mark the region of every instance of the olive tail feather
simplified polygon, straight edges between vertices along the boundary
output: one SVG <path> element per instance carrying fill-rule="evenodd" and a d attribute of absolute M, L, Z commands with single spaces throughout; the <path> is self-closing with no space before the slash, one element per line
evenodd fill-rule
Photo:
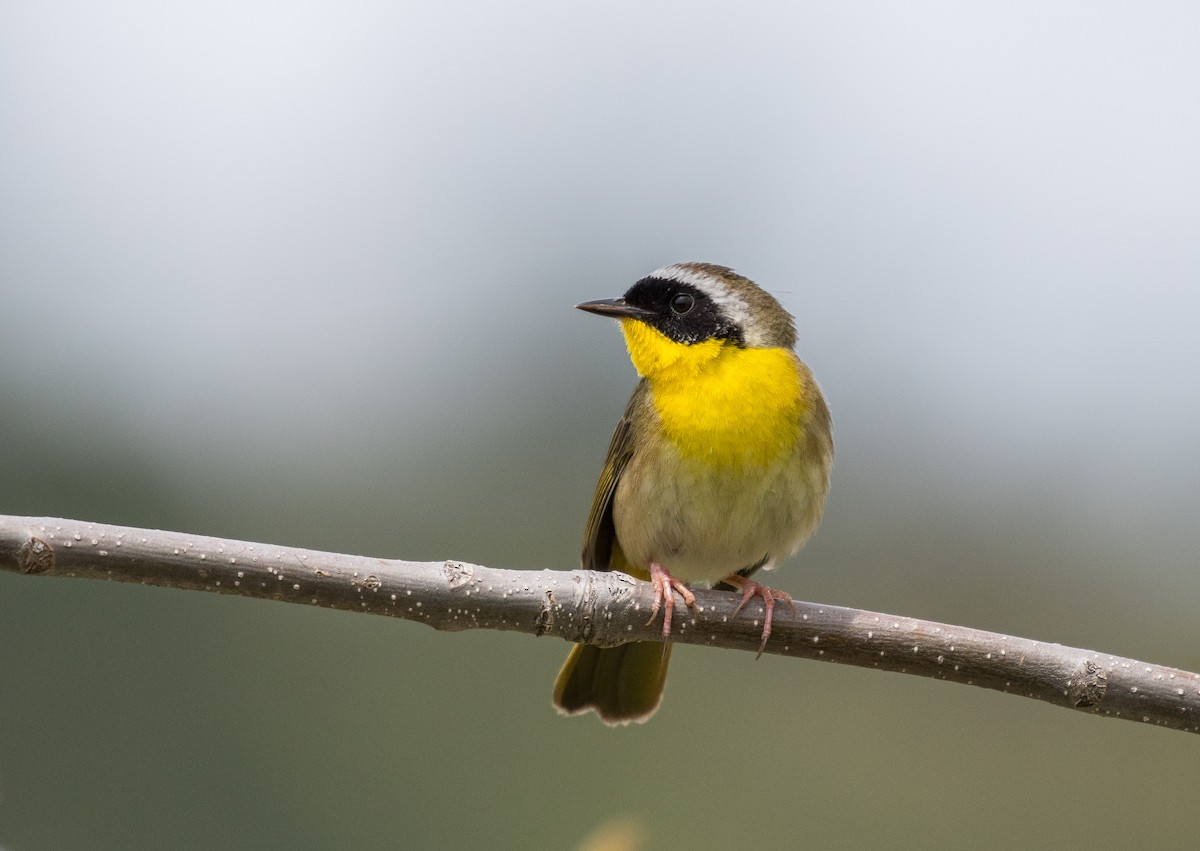
<path fill-rule="evenodd" d="M 577 644 L 572 648 L 556 680 L 553 695 L 554 706 L 564 715 L 595 711 L 606 725 L 620 725 L 648 720 L 656 711 L 661 701 L 669 662 L 671 645 L 654 642 L 636 642 L 608 648 Z"/>

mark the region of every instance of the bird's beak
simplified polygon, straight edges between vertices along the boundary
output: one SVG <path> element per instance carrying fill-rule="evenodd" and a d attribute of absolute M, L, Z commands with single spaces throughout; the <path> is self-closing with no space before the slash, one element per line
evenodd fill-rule
<path fill-rule="evenodd" d="M 603 316 L 619 319 L 627 318 L 638 319 L 646 319 L 653 316 L 654 312 L 627 304 L 624 297 L 612 299 L 605 299 L 589 301 L 576 305 L 577 309 Z"/>

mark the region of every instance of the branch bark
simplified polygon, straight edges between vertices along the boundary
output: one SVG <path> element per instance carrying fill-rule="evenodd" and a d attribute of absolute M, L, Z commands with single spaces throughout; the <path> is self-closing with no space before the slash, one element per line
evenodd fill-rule
<path fill-rule="evenodd" d="M 503 570 L 455 561 L 421 562 L 383 559 L 61 519 L 0 516 L 0 569 L 31 575 L 94 578 L 270 599 L 415 620 L 440 630 L 499 629 L 601 645 L 660 638 L 659 623 L 645 623 L 651 600 L 650 585 L 616 572 Z M 1091 651 L 930 621 L 799 601 L 794 620 L 778 611 L 766 652 L 929 677 L 1011 693 L 1094 714 L 1143 722 L 1193 733 L 1200 732 L 1200 674 Z M 761 603 L 756 601 L 735 618 L 736 593 L 699 590 L 695 611 L 687 612 L 678 601 L 674 641 L 757 652 L 761 628 Z"/>

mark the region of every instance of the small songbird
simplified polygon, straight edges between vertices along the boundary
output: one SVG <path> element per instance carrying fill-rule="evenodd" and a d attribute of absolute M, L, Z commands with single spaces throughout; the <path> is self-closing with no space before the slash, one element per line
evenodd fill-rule
<path fill-rule="evenodd" d="M 581 303 L 579 309 L 618 320 L 639 381 L 613 435 L 587 519 L 581 565 L 589 570 L 618 570 L 653 583 L 652 621 L 663 610 L 663 642 L 641 642 L 606 648 L 576 644 L 558 675 L 553 695 L 555 706 L 567 715 L 594 710 L 608 725 L 646 721 L 661 702 L 669 658 L 675 592 L 691 607 L 696 599 L 686 585 L 724 583 L 742 591 L 741 608 L 757 595 L 765 607 L 761 650 L 769 638 L 776 601 L 792 606 L 791 597 L 748 578 L 798 550 L 816 530 L 823 511 L 833 457 L 830 413 L 810 370 L 796 357 L 794 320 L 778 301 L 751 281 L 722 266 L 692 262 L 665 267 L 636 282 L 622 297 Z"/>

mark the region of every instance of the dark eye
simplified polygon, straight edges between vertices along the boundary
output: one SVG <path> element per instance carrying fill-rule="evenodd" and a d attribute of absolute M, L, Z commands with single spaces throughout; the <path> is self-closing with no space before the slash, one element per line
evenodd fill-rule
<path fill-rule="evenodd" d="M 682 315 L 691 311 L 694 306 L 695 300 L 691 294 L 685 293 L 681 293 L 674 296 L 671 300 L 670 305 L 673 311 L 677 314 Z"/>

